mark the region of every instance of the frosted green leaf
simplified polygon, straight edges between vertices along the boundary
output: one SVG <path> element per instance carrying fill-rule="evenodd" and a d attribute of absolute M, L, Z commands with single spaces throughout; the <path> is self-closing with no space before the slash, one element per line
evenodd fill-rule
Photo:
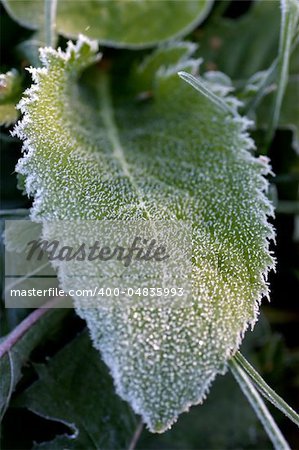
<path fill-rule="evenodd" d="M 254 145 L 247 132 L 248 121 L 238 115 L 234 98 L 219 97 L 209 89 L 214 83 L 183 75 L 197 90 L 179 78 L 177 72 L 183 70 L 195 72 L 200 61 L 191 58 L 191 46 L 178 44 L 159 50 L 130 76 L 115 80 L 100 66 L 82 75 L 83 70 L 98 59 L 96 44 L 81 36 L 76 45 L 69 43 L 66 53 L 47 48 L 41 51 L 43 68 L 30 69 L 35 82 L 19 105 L 25 117 L 15 126 L 15 134 L 24 140 L 24 157 L 18 162 L 17 171 L 26 176 L 26 192 L 36 198 L 30 215 L 34 221 L 89 219 L 137 220 L 187 220 L 193 223 L 193 296 L 188 306 L 180 308 L 149 308 L 141 297 L 139 307 L 83 309 L 79 298 L 75 298 L 76 310 L 87 321 L 95 347 L 99 349 L 113 376 L 118 394 L 130 403 L 135 411 L 142 416 L 151 431 L 162 432 L 170 426 L 181 412 L 204 400 L 210 385 L 217 374 L 225 372 L 227 359 L 237 350 L 247 326 L 256 322 L 261 297 L 268 294 L 267 273 L 273 262 L 268 247 L 274 232 L 265 218 L 274 211 L 263 193 L 268 185 L 264 175 L 270 171 L 267 159 L 253 157 L 252 152 Z M 156 63 L 164 51 L 165 62 L 159 69 Z M 78 276 L 73 279 L 73 289 L 82 282 Z M 66 285 L 64 274 L 60 269 L 61 284 Z M 178 61 L 172 58 L 178 45 Z M 150 97 L 143 96 L 144 92 L 151 92 Z"/>
<path fill-rule="evenodd" d="M 18 110 L 16 109 L 16 105 L 20 99 L 22 91 L 21 84 L 21 78 L 17 71 L 13 69 L 9 71 L 4 74 L 0 74 L 0 125 L 8 126 L 16 122 L 19 116 Z"/>
<path fill-rule="evenodd" d="M 59 0 L 57 7 L 56 30 L 65 37 L 77 38 L 79 33 L 84 32 L 88 37 L 100 40 L 101 44 L 105 44 L 115 47 L 140 48 L 148 47 L 158 43 L 183 36 L 189 33 L 200 23 L 204 20 L 210 10 L 212 4 L 212 0 L 181 0 L 177 1 L 167 0 L 159 1 L 137 0 L 128 1 L 118 0 L 78 0 L 74 1 L 64 0 Z M 9 14 L 21 24 L 30 28 L 42 28 L 44 24 L 44 0 L 2 0 Z"/>

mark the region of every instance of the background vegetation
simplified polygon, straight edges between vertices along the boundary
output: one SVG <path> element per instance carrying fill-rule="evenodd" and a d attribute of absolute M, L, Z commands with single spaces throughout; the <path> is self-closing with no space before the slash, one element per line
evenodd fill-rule
<path fill-rule="evenodd" d="M 1 448 L 6 449 L 27 449 L 93 448 L 114 449 L 128 447 L 140 423 L 127 405 L 115 395 L 111 379 L 106 367 L 100 360 L 97 352 L 92 348 L 85 329 L 85 323 L 70 310 L 53 310 L 42 318 L 15 346 L 13 356 L 1 361 L 1 388 L 0 404 L 3 417 L 1 432 Z M 295 409 L 299 410 L 299 222 L 298 185 L 299 177 L 298 144 L 298 81 L 299 57 L 295 50 L 291 63 L 291 74 L 279 123 L 269 143 L 267 128 L 271 105 L 271 91 L 256 112 L 257 126 L 252 132 L 260 153 L 270 157 L 275 177 L 271 177 L 271 196 L 276 205 L 276 217 L 273 222 L 277 231 L 276 253 L 278 270 L 270 276 L 271 292 L 271 303 L 263 302 L 261 317 L 253 332 L 248 332 L 242 346 L 242 351 L 271 386 Z M 248 87 L 248 79 L 258 72 L 267 70 L 277 54 L 280 17 L 277 2 L 265 1 L 259 6 L 250 1 L 217 1 L 206 19 L 186 37 L 199 44 L 198 55 L 204 58 L 203 70 L 221 70 L 232 78 L 239 97 L 248 103 L 259 86 L 252 80 L 252 93 Z M 256 417 L 231 375 L 217 378 L 205 403 L 201 406 L 192 408 L 190 413 L 182 415 L 173 429 L 161 435 L 155 435 L 143 430 L 136 445 L 137 449 L 199 450 L 204 449 L 266 449 L 272 447 Z M 24 68 L 37 62 L 36 35 L 27 28 L 21 26 L 9 16 L 5 8 L 1 4 L 1 73 L 16 67 L 18 74 L 12 93 L 2 104 L 7 105 L 17 103 L 21 93 L 30 83 L 30 78 Z M 21 142 L 9 134 L 10 126 L 1 126 L 1 220 L 24 215 L 32 203 L 18 188 L 14 168 L 21 154 Z M 102 48 L 105 60 L 118 60 L 118 70 L 141 59 L 149 51 L 145 49 L 136 50 L 114 49 L 107 45 Z M 16 327 L 28 314 L 30 310 L 9 310 L 1 303 L 1 336 L 5 335 Z M 273 416 L 293 449 L 299 449 L 299 430 L 279 412 L 270 406 Z M 59 43 L 63 49 L 67 40 L 60 36 Z"/>

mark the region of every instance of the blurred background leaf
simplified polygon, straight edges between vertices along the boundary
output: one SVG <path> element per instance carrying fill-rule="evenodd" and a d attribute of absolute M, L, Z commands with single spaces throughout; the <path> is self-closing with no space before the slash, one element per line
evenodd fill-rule
<path fill-rule="evenodd" d="M 113 47 L 132 48 L 143 48 L 152 46 L 158 43 L 183 36 L 194 29 L 207 15 L 212 5 L 212 0 L 187 0 L 174 2 L 167 0 L 162 2 L 141 0 L 128 2 L 117 0 L 111 1 L 77 0 L 75 1 L 62 1 L 58 2 L 56 26 L 59 33 L 66 37 L 77 38 L 80 33 L 94 39 L 100 40 L 101 44 Z M 5 7 L 10 16 L 23 26 L 34 29 L 43 28 L 44 16 L 44 0 L 2 0 Z"/>
<path fill-rule="evenodd" d="M 92 346 L 88 334 L 86 332 L 76 337 L 50 360 L 46 365 L 34 365 L 40 379 L 34 383 L 22 394 L 18 398 L 14 406 L 25 407 L 49 420 L 54 420 L 63 423 L 71 429 L 70 436 L 60 436 L 47 444 L 35 445 L 35 448 L 51 449 L 55 448 L 98 449 L 111 449 L 126 448 L 136 428 L 137 421 L 128 406 L 115 392 L 112 380 L 106 366 L 99 357 L 98 353 Z"/>

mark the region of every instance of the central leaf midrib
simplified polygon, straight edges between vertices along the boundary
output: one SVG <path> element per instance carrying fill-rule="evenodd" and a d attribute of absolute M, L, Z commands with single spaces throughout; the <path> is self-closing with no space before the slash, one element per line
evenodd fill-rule
<path fill-rule="evenodd" d="M 124 149 L 121 143 L 117 126 L 114 115 L 109 83 L 109 80 L 107 74 L 103 73 L 100 80 L 98 87 L 101 115 L 108 139 L 112 147 L 112 155 L 119 165 L 124 175 L 129 179 L 130 183 L 138 198 L 138 205 L 146 214 L 148 219 L 151 218 L 150 214 L 146 207 L 143 199 L 143 195 L 130 170 L 129 165 L 126 160 Z"/>

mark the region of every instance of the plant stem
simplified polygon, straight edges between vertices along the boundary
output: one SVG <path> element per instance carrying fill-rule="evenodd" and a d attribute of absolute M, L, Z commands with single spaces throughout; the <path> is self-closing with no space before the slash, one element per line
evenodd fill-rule
<path fill-rule="evenodd" d="M 55 38 L 56 18 L 57 0 L 44 0 L 44 22 L 45 38 L 45 42 L 46 46 L 53 47 L 55 46 Z"/>
<path fill-rule="evenodd" d="M 18 208 L 20 209 L 6 209 L 0 210 L 0 219 L 1 217 L 10 216 L 25 216 L 23 217 L 29 216 L 29 209 L 24 209 Z"/>
<path fill-rule="evenodd" d="M 218 18 L 223 16 L 229 5 L 229 2 L 228 2 L 224 0 L 224 1 L 215 2 L 214 14 L 213 17 Z"/>
<path fill-rule="evenodd" d="M 250 364 L 240 352 L 237 352 L 232 359 L 239 366 L 250 376 L 255 385 L 259 390 L 262 395 L 299 427 L 299 415 L 269 386 Z"/>
<path fill-rule="evenodd" d="M 10 401 L 13 391 L 15 380 L 14 382 L 15 377 L 14 372 L 14 362 L 12 356 L 10 352 L 8 352 L 8 356 L 10 368 L 10 384 L 5 403 L 2 408 L 0 414 L 0 423 L 2 423 L 3 418 L 6 411 L 10 402 Z"/>
<path fill-rule="evenodd" d="M 63 299 L 60 297 L 55 297 L 47 302 L 41 307 L 35 310 L 30 314 L 19 324 L 17 326 L 7 337 L 0 345 L 0 359 L 8 352 L 11 350 L 11 349 L 21 338 L 37 321 L 51 309 L 56 307 L 56 305 Z"/>
<path fill-rule="evenodd" d="M 143 423 L 141 420 L 137 426 L 130 443 L 128 449 L 129 450 L 134 450 L 139 439 L 143 430 Z"/>
<path fill-rule="evenodd" d="M 263 425 L 266 432 L 272 443 L 275 450 L 290 450 L 289 446 L 275 422 L 262 399 L 249 378 L 243 370 L 238 364 L 233 357 L 229 362 L 230 369 L 238 384 L 254 410 L 257 416 Z"/>
<path fill-rule="evenodd" d="M 299 9 L 296 5 L 292 3 L 292 0 L 281 0 L 281 8 L 282 12 L 281 19 L 281 27 L 278 58 L 277 69 L 277 92 L 274 100 L 273 113 L 270 119 L 269 127 L 267 135 L 266 142 L 268 146 L 272 139 L 279 120 L 280 112 L 284 95 L 288 80 L 289 64 L 292 49 L 292 45 L 295 34 L 296 27 L 298 26 L 299 13 Z"/>
<path fill-rule="evenodd" d="M 265 95 L 265 91 L 268 87 L 274 81 L 275 77 L 275 73 L 277 69 L 278 60 L 276 58 L 271 65 L 267 70 L 267 74 L 264 79 L 262 83 L 259 87 L 259 89 L 255 96 L 248 102 L 243 110 L 244 115 L 249 115 L 256 111 L 261 101 L 264 97 Z"/>

